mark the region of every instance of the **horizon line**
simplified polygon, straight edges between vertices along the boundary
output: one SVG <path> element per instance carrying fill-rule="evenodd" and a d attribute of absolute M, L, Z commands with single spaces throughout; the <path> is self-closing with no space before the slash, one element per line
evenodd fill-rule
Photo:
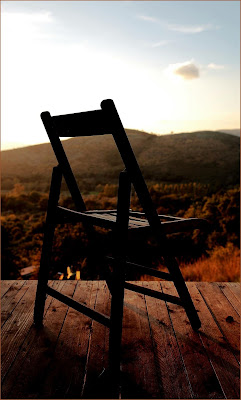
<path fill-rule="evenodd" d="M 125 130 L 134 131 L 135 131 L 148 134 L 160 136 L 167 135 L 181 134 L 185 133 L 206 132 L 217 132 L 226 133 L 237 137 L 240 136 L 240 128 L 234 128 L 210 130 L 207 129 L 187 131 L 183 131 L 177 132 L 173 131 L 166 133 L 156 133 L 151 131 L 149 132 L 146 130 L 131 128 L 124 128 Z M 49 144 L 49 142 L 38 142 L 40 143 L 26 144 L 21 143 L 17 144 L 18 143 L 11 145 L 14 147 L 10 147 L 4 148 L 3 147 L 1 142 L 1 152 L 6 151 L 21 149 L 27 147 L 37 146 L 40 145 L 45 144 Z M 233 131 L 239 131 L 239 136 L 238 134 L 230 133 Z M 68 137 L 66 138 L 61 139 L 63 140 L 68 140 L 72 138 L 73 137 Z"/>

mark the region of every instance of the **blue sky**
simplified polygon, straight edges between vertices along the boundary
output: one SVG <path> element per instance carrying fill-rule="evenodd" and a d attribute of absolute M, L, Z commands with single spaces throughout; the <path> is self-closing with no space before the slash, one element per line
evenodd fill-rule
<path fill-rule="evenodd" d="M 113 98 L 125 127 L 163 134 L 173 132 L 203 130 L 230 129 L 239 127 L 240 93 L 240 3 L 235 1 L 49 1 L 1 1 L 2 85 L 2 120 L 1 133 L 2 149 L 44 142 L 47 138 L 39 116 L 42 111 L 47 110 L 53 115 L 99 108 L 100 102 L 106 98 Z"/>

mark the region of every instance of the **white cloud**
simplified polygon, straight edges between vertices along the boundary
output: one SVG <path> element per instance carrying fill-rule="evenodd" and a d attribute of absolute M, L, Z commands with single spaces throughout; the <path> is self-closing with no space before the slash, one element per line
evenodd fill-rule
<path fill-rule="evenodd" d="M 138 15 L 137 18 L 145 21 L 154 22 L 158 22 L 158 19 L 157 18 L 144 15 Z"/>
<path fill-rule="evenodd" d="M 19 43 L 26 40 L 37 38 L 42 39 L 40 38 L 48 37 L 45 32 L 45 26 L 51 24 L 54 20 L 52 14 L 48 11 L 41 11 L 37 13 L 10 12 L 4 11 L 1 16 L 1 30 L 4 35 L 8 41 L 18 41 Z"/>
<path fill-rule="evenodd" d="M 176 75 L 180 77 L 185 80 L 190 80 L 199 78 L 199 68 L 195 65 L 193 61 L 191 61 L 193 60 L 182 63 L 170 64 L 167 70 L 167 73 L 170 75 Z"/>
<path fill-rule="evenodd" d="M 183 33 L 192 34 L 198 33 L 212 29 L 214 29 L 214 28 L 211 24 L 201 25 L 183 25 L 173 24 L 169 24 L 167 25 L 169 30 L 175 31 Z"/>
<path fill-rule="evenodd" d="M 158 42 L 152 44 L 151 47 L 159 47 L 167 45 L 170 41 L 168 40 L 162 40 Z"/>
<path fill-rule="evenodd" d="M 207 68 L 210 69 L 215 70 L 219 70 L 224 69 L 224 66 L 223 65 L 219 65 L 214 63 L 209 63 L 211 64 L 208 64 Z"/>
<path fill-rule="evenodd" d="M 33 13 L 13 12 L 9 12 L 5 11 L 3 12 L 2 13 L 2 21 L 5 25 L 6 23 L 9 29 L 10 27 L 14 28 L 16 23 L 19 25 L 20 24 L 25 24 L 25 23 L 29 24 L 48 23 L 53 22 L 53 17 L 50 11 L 41 11 L 37 13 Z"/>

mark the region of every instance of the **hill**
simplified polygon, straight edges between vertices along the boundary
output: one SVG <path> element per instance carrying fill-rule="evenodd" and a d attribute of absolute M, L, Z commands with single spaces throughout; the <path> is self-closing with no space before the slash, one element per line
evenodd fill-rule
<path fill-rule="evenodd" d="M 194 182 L 207 183 L 216 187 L 233 185 L 239 183 L 239 137 L 221 132 L 208 131 L 165 135 L 156 135 L 134 130 L 126 130 L 126 131 L 144 176 L 149 183 L 162 182 L 171 183 Z M 93 190 L 98 184 L 117 183 L 119 173 L 124 167 L 113 139 L 109 134 L 102 136 L 73 138 L 65 140 L 63 144 L 77 178 L 80 183 L 80 188 L 85 191 Z M 46 143 L 17 149 L 3 151 L 1 160 L 2 178 L 2 190 L 11 190 L 16 182 L 24 185 L 26 190 L 36 190 L 47 191 L 49 185 L 52 167 L 57 163 L 50 144 Z"/>
<path fill-rule="evenodd" d="M 240 137 L 240 129 L 220 129 L 217 131 L 225 133 L 232 135 L 234 135 Z"/>

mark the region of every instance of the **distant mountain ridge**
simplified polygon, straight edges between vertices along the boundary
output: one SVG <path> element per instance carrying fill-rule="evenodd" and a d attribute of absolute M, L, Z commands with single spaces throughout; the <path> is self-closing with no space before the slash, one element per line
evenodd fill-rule
<path fill-rule="evenodd" d="M 205 183 L 222 186 L 234 185 L 239 183 L 239 145 L 240 141 L 237 136 L 220 132 L 208 131 L 163 135 L 157 135 L 135 130 L 125 129 L 144 176 L 148 182 L 155 183 L 163 182 L 170 183 L 195 182 Z M 124 167 L 113 139 L 109 134 L 104 136 L 84 137 L 74 138 L 63 141 L 63 145 L 69 158 L 80 185 L 85 190 L 93 190 L 98 184 L 117 183 L 119 173 Z M 12 188 L 14 183 L 20 183 L 24 185 L 26 190 L 37 190 L 46 191 L 49 185 L 52 167 L 57 164 L 50 143 L 36 145 L 17 149 L 3 151 L 1 159 L 2 179 L 2 190 L 8 190 Z"/>
<path fill-rule="evenodd" d="M 219 129 L 218 132 L 221 132 L 229 134 L 236 136 L 239 136 L 240 138 L 240 129 Z"/>

